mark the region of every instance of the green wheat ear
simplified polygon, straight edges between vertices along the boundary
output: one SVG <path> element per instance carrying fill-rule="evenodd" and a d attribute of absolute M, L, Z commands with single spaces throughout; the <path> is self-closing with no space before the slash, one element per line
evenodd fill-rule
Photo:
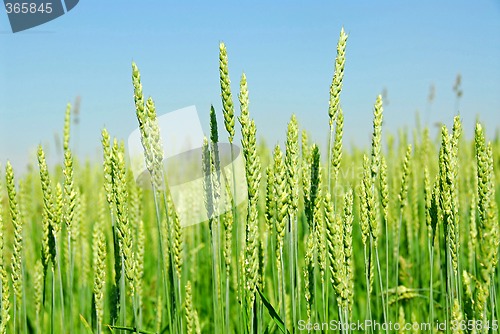
<path fill-rule="evenodd" d="M 221 93 L 223 110 L 224 120 L 225 127 L 229 135 L 229 142 L 232 144 L 235 132 L 234 128 L 235 124 L 234 107 L 231 93 L 227 54 L 225 45 L 222 41 L 219 46 L 220 53 L 219 54 L 219 67 L 220 77 Z"/>
<path fill-rule="evenodd" d="M 330 94 L 329 109 L 328 111 L 330 119 L 330 125 L 331 127 L 336 117 L 340 107 L 340 93 L 342 89 L 342 83 L 344 74 L 345 58 L 345 54 L 346 44 L 348 36 L 342 27 L 340 34 L 337 46 L 337 54 L 335 64 L 334 74 L 331 86 L 330 87 Z"/>
<path fill-rule="evenodd" d="M 163 162 L 163 150 L 161 140 L 159 125 L 157 120 L 156 109 L 153 99 L 149 97 L 146 103 L 146 107 L 147 117 L 145 133 L 146 138 L 145 139 L 146 147 L 145 145 L 146 164 L 147 168 L 150 172 L 152 179 L 152 181 L 156 189 L 160 189 L 163 184 L 162 164 Z"/>
<path fill-rule="evenodd" d="M 136 110 L 136 115 L 139 123 L 139 127 L 142 135 L 144 130 L 144 125 L 147 119 L 147 114 L 144 107 L 145 105 L 142 88 L 140 72 L 134 61 L 132 64 L 132 79 L 134 90 L 134 99 Z"/>
<path fill-rule="evenodd" d="M 76 209 L 77 203 L 77 193 L 75 189 L 74 178 L 74 160 L 70 149 L 65 151 L 64 158 L 64 167 L 63 171 L 64 177 L 64 184 L 63 188 L 64 194 L 64 218 L 66 225 L 68 229 L 68 233 L 71 233 L 72 224 L 74 220 L 75 216 Z"/>
<path fill-rule="evenodd" d="M 0 292 L 1 292 L 0 305 L 0 334 L 6 334 L 7 325 L 10 319 L 10 297 L 9 280 L 4 261 L 4 227 L 3 223 L 2 214 L 3 207 L 0 204 L 0 283 L 1 287 Z M 0 193 L 2 193 L 1 181 L 0 183 Z"/>
<path fill-rule="evenodd" d="M 370 189 L 366 187 L 369 186 L 369 160 L 367 156 L 363 154 L 363 177 L 360 183 L 360 190 L 359 194 L 360 206 L 360 223 L 361 231 L 362 243 L 366 246 L 370 236 L 369 204 L 369 202 L 367 199 L 367 192 L 369 195 Z"/>
<path fill-rule="evenodd" d="M 110 135 L 105 127 L 102 131 L 102 140 L 101 140 L 103 151 L 103 159 L 104 181 L 104 188 L 107 202 L 111 206 L 113 200 L 112 179 L 112 153 L 110 143 Z"/>
<path fill-rule="evenodd" d="M 220 198 L 221 190 L 220 192 L 221 180 L 221 171 L 219 150 L 218 143 L 219 140 L 216 114 L 213 104 L 210 109 L 210 129 L 211 163 L 213 171 L 217 178 L 213 180 L 214 184 L 214 194 L 216 202 L 214 206 L 218 207 L 218 201 Z"/>
<path fill-rule="evenodd" d="M 34 268 L 34 290 L 35 294 L 34 301 L 36 314 L 40 314 L 41 313 L 44 296 L 43 288 L 44 280 L 44 267 L 41 260 L 37 259 Z"/>
<path fill-rule="evenodd" d="M 100 333 L 104 317 L 104 309 L 105 303 L 104 296 L 106 281 L 106 238 L 104 232 L 104 223 L 105 217 L 104 210 L 104 195 L 100 191 L 98 201 L 98 219 L 94 225 L 93 238 L 93 264 L 94 270 L 93 287 L 93 291 L 96 313 L 96 318 L 98 333 Z"/>
<path fill-rule="evenodd" d="M 475 143 L 477 170 L 478 190 L 477 209 L 479 218 L 477 226 L 480 243 L 480 252 L 477 253 L 477 262 L 479 265 L 479 273 L 478 277 L 479 285 L 475 292 L 476 317 L 479 319 L 484 319 L 484 311 L 489 293 L 492 275 L 497 262 L 499 239 L 500 237 L 498 223 L 498 211 L 495 199 L 495 177 L 493 168 L 494 164 L 493 159 L 493 152 L 491 143 L 486 144 L 485 136 L 481 124 L 477 123 L 475 133 Z"/>
<path fill-rule="evenodd" d="M 259 189 L 261 177 L 261 164 L 260 159 L 257 153 L 256 132 L 256 126 L 254 120 L 250 119 L 249 110 L 249 102 L 247 82 L 245 74 L 243 73 L 240 84 L 240 92 L 239 96 L 241 113 L 239 120 L 241 125 L 243 154 L 245 161 L 248 198 L 248 210 L 246 226 L 246 237 L 244 275 L 246 282 L 245 286 L 247 293 L 247 305 L 253 305 L 255 300 L 256 292 L 259 280 L 259 239 L 258 216 L 258 207 Z"/>
<path fill-rule="evenodd" d="M 248 209 L 246 237 L 246 269 L 247 287 L 249 294 L 248 305 L 253 305 L 258 281 L 259 263 L 258 258 L 259 250 L 258 243 L 259 239 L 258 222 L 258 192 L 261 176 L 260 168 L 261 170 L 260 160 L 257 154 L 256 139 L 256 128 L 254 120 L 250 120 L 250 124 L 249 135 L 246 141 L 247 143 L 245 158 L 246 162 L 248 194 L 248 200 L 249 204 Z"/>
<path fill-rule="evenodd" d="M 326 224 L 326 232 L 328 248 L 329 265 L 331 276 L 331 282 L 336 292 L 337 300 L 338 304 L 343 308 L 348 304 L 347 302 L 349 293 L 346 284 L 346 275 L 345 258 L 346 260 L 344 245 L 344 226 L 339 215 L 335 214 L 331 197 L 329 193 L 326 193 L 324 200 L 324 205 Z"/>
<path fill-rule="evenodd" d="M 319 190 L 320 182 L 320 155 L 318 146 L 314 144 L 312 148 L 311 163 L 309 180 L 309 190 L 306 191 L 308 195 L 304 200 L 304 208 L 307 221 L 311 230 L 314 228 L 314 212 L 320 189 Z"/>
<path fill-rule="evenodd" d="M 185 311 L 187 331 L 188 334 L 194 334 L 195 327 L 194 318 L 194 312 L 195 312 L 193 303 L 192 298 L 192 294 L 191 283 L 192 282 L 188 281 L 185 287 Z"/>
<path fill-rule="evenodd" d="M 380 175 L 379 181 L 380 187 L 380 195 L 381 203 L 382 207 L 383 221 L 387 223 L 389 218 L 389 189 L 387 177 L 387 164 L 385 159 L 383 155 L 381 156 Z"/>
<path fill-rule="evenodd" d="M 112 149 L 112 183 L 114 199 L 114 203 L 116 211 L 116 220 L 121 253 L 125 269 L 125 275 L 129 284 L 130 293 L 133 297 L 135 292 L 135 287 L 134 283 L 135 279 L 135 261 L 133 252 L 134 248 L 133 244 L 131 228 L 128 213 L 128 196 L 124 154 L 124 147 L 123 143 L 118 144 L 118 140 L 114 139 Z"/>
<path fill-rule="evenodd" d="M 456 180 L 455 175 L 456 161 L 455 163 L 456 156 L 453 152 L 454 149 L 451 142 L 453 139 L 448 133 L 447 127 L 443 125 L 441 134 L 442 138 L 442 142 L 439 159 L 440 167 L 440 198 L 441 210 L 443 214 L 443 221 L 446 233 L 446 241 L 451 257 L 451 261 L 453 268 L 454 274 L 457 275 L 458 265 L 458 253 L 459 249 L 458 228 L 457 216 L 455 215 L 457 211 L 453 209 L 459 205 L 456 202 Z"/>
<path fill-rule="evenodd" d="M 458 299 L 454 299 L 453 301 L 452 314 L 451 319 L 452 323 L 463 323 L 463 316 L 460 304 Z M 459 325 L 458 328 L 454 333 L 459 334 L 463 334 L 464 332 L 460 327 Z"/>
<path fill-rule="evenodd" d="M 54 235 L 54 225 L 57 224 L 54 206 L 54 198 L 52 192 L 52 187 L 44 152 L 41 145 L 40 145 L 37 152 L 39 165 L 41 185 L 42 189 L 44 207 L 42 223 L 43 238 L 42 241 L 42 262 L 44 270 L 43 274 L 45 275 L 50 262 L 55 263 L 55 257 L 56 253 Z"/>
<path fill-rule="evenodd" d="M 345 303 L 349 312 L 352 312 L 352 308 L 354 300 L 354 272 L 353 249 L 353 238 L 352 233 L 354 217 L 353 216 L 353 194 L 352 189 L 349 189 L 344 198 L 343 230 L 344 253 L 345 281 L 346 292 Z"/>
<path fill-rule="evenodd" d="M 290 194 L 288 206 L 288 213 L 290 217 L 294 217 L 298 208 L 298 193 L 299 189 L 298 185 L 299 169 L 299 151 L 298 128 L 298 122 L 296 117 L 293 113 L 288 124 L 286 141 L 285 146 L 285 161 L 287 180 L 288 193 Z"/>
<path fill-rule="evenodd" d="M 70 124 L 71 110 L 71 106 L 68 102 L 67 107 L 65 113 L 64 127 L 63 132 L 63 147 L 65 152 L 69 149 L 70 131 Z"/>
<path fill-rule="evenodd" d="M 382 129 L 383 113 L 383 109 L 382 96 L 378 95 L 375 103 L 374 110 L 373 128 L 372 143 L 372 151 L 371 153 L 372 157 L 372 161 L 371 172 L 373 178 L 379 172 L 381 161 L 381 137 Z"/>
<path fill-rule="evenodd" d="M 266 185 L 265 208 L 265 216 L 267 229 L 271 237 L 274 232 L 274 227 L 276 211 L 276 197 L 274 189 L 274 182 L 275 184 L 274 175 L 274 164 L 272 160 L 266 168 Z"/>
<path fill-rule="evenodd" d="M 161 188 L 163 184 L 162 172 L 163 152 L 161 141 L 160 131 L 157 119 L 156 108 L 153 100 L 150 96 L 145 103 L 144 101 L 140 73 L 136 64 L 132 62 L 132 78 L 134 90 L 134 99 L 136 111 L 136 115 L 138 122 L 141 135 L 141 142 L 143 146 L 146 166 L 151 176 L 151 181 L 155 189 L 157 190 Z"/>
<path fill-rule="evenodd" d="M 56 183 L 55 189 L 54 202 L 54 218 L 53 225 L 52 225 L 54 237 L 57 238 L 58 234 L 61 229 L 61 225 L 63 221 L 64 216 L 63 212 L 64 208 L 63 189 L 61 183 Z"/>
<path fill-rule="evenodd" d="M 305 265 L 303 270 L 304 274 L 304 282 L 306 306 L 307 320 L 311 322 L 311 311 L 313 303 L 314 297 L 314 282 L 313 284 L 314 276 L 314 270 L 315 264 L 314 260 L 315 244 L 315 234 L 310 232 L 307 236 L 306 248 L 305 259 Z"/>
<path fill-rule="evenodd" d="M 182 230 L 179 217 L 175 210 L 169 210 L 168 214 L 171 227 L 171 234 L 172 240 L 171 247 L 172 245 L 171 254 L 173 256 L 175 273 L 179 281 L 181 280 L 181 274 L 183 261 L 182 254 L 183 245 L 182 240 Z M 167 203 L 169 208 L 174 208 L 174 204 L 170 194 L 167 197 Z"/>
<path fill-rule="evenodd" d="M 203 181 L 204 193 L 204 197 L 205 207 L 207 212 L 207 216 L 210 221 L 210 228 L 212 228 L 212 222 L 214 214 L 214 202 L 213 185 L 211 169 L 211 157 L 208 140 L 205 136 L 203 143 L 202 150 L 202 163 L 204 179 Z"/>
<path fill-rule="evenodd" d="M 274 196 L 275 212 L 275 222 L 277 246 L 276 256 L 278 272 L 281 270 L 282 252 L 285 234 L 286 219 L 288 204 L 288 194 L 286 184 L 285 167 L 283 161 L 283 155 L 280 146 L 276 144 L 273 154 L 273 179 L 274 183 L 271 192 Z"/>
<path fill-rule="evenodd" d="M 6 167 L 6 184 L 11 217 L 14 229 L 14 238 L 13 249 L 11 259 L 11 276 L 14 295 L 14 309 L 16 313 L 21 311 L 22 299 L 24 287 L 23 270 L 23 222 L 18 201 L 18 195 L 15 187 L 14 172 L 11 164 L 8 160 Z M 14 319 L 15 324 L 19 319 Z"/>
<path fill-rule="evenodd" d="M 247 80 L 244 72 L 241 77 L 240 84 L 240 92 L 238 96 L 240 103 L 240 114 L 239 121 L 243 129 L 241 129 L 243 138 L 248 137 L 249 117 L 249 111 L 248 107 L 249 103 Z"/>
<path fill-rule="evenodd" d="M 331 154 L 331 162 L 333 169 L 333 179 L 336 183 L 338 176 L 339 170 L 342 157 L 342 141 L 343 135 L 344 117 L 343 112 L 340 107 L 336 116 L 335 123 L 336 123 L 334 140 L 332 149 Z"/>
<path fill-rule="evenodd" d="M 410 173 L 410 164 L 412 149 L 412 145 L 410 144 L 407 148 L 403 164 L 402 178 L 400 192 L 398 196 L 401 208 L 405 207 L 407 203 L 408 189 L 408 180 Z"/>

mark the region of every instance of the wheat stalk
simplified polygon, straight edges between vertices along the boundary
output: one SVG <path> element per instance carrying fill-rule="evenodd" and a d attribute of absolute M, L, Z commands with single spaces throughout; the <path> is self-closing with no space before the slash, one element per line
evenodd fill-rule
<path fill-rule="evenodd" d="M 285 147 L 285 155 L 286 177 L 288 197 L 288 241 L 289 271 L 291 298 L 292 321 L 295 325 L 297 323 L 298 309 L 300 309 L 300 300 L 295 297 L 301 294 L 297 290 L 300 286 L 297 281 L 299 275 L 297 243 L 298 243 L 298 230 L 297 215 L 299 194 L 299 152 L 298 129 L 298 122 L 296 117 L 293 113 L 288 124 Z"/>
<path fill-rule="evenodd" d="M 314 302 L 315 278 L 315 255 L 317 251 L 315 245 L 322 236 L 318 231 L 316 218 L 318 218 L 319 210 L 319 200 L 321 199 L 320 188 L 320 170 L 319 166 L 320 162 L 320 157 L 319 148 L 314 144 L 311 151 L 311 156 L 310 179 L 309 184 L 310 188 L 307 192 L 308 196 L 304 200 L 306 219 L 309 226 L 309 234 L 307 238 L 307 248 L 305 258 L 304 276 L 305 282 L 305 293 L 307 316 L 308 321 L 311 321 L 311 309 Z"/>
<path fill-rule="evenodd" d="M 11 277 L 14 296 L 14 300 L 13 304 L 14 310 L 14 331 L 16 331 L 17 325 L 21 325 L 22 319 L 21 309 L 23 300 L 24 285 L 23 272 L 23 223 L 18 202 L 17 192 L 15 187 L 14 172 L 11 163 L 8 161 L 6 165 L 6 185 L 11 218 L 14 229 L 14 238 L 13 249 L 11 259 Z"/>
<path fill-rule="evenodd" d="M 396 302 L 396 306 L 398 306 L 399 297 L 399 261 L 400 263 L 399 254 L 399 250 L 401 238 L 401 232 L 403 220 L 403 211 L 407 204 L 408 192 L 408 180 L 410 173 L 410 162 L 412 150 L 412 146 L 410 143 L 407 147 L 403 162 L 402 177 L 400 190 L 398 196 L 400 217 L 397 229 L 395 252 L 396 269 L 395 270 L 395 291 L 397 299 Z"/>
<path fill-rule="evenodd" d="M 36 319 L 36 326 L 38 330 L 41 330 L 41 316 L 43 319 L 42 306 L 44 298 L 44 268 L 41 260 L 37 260 L 35 264 L 34 271 L 34 289 L 35 295 L 34 299 Z"/>
<path fill-rule="evenodd" d="M 345 312 L 351 313 L 354 299 L 354 272 L 353 249 L 353 238 L 352 233 L 354 217 L 353 214 L 353 196 L 352 189 L 349 189 L 344 198 L 343 227 L 344 258 L 345 276 L 346 297 L 344 302 Z M 345 321 L 349 322 L 351 320 L 347 315 Z"/>
<path fill-rule="evenodd" d="M 250 330 L 254 328 L 253 313 L 256 291 L 259 279 L 258 275 L 259 271 L 258 212 L 258 202 L 259 188 L 261 177 L 261 166 L 260 159 L 257 154 L 256 135 L 256 128 L 254 120 L 250 120 L 248 107 L 249 103 L 247 83 L 245 73 L 241 77 L 239 97 L 241 113 L 239 120 L 241 125 L 243 154 L 245 161 L 246 176 L 248 195 L 248 207 L 245 238 L 245 283 L 247 307 L 249 311 L 249 319 L 251 319 L 249 326 Z"/>
<path fill-rule="evenodd" d="M 222 41 L 219 46 L 219 66 L 220 80 L 222 103 L 225 127 L 229 135 L 229 142 L 232 144 L 235 132 L 234 125 L 235 127 L 235 122 L 234 109 L 230 85 L 230 80 L 229 76 L 228 65 L 227 52 L 225 44 Z"/>
<path fill-rule="evenodd" d="M 0 205 L 0 290 L 1 294 L 0 303 L 0 334 L 5 334 L 7 330 L 7 326 L 10 319 L 10 300 L 9 298 L 10 294 L 9 281 L 7 272 L 5 267 L 4 258 L 4 227 L 2 215 L 2 205 Z M 0 185 L 0 190 L 2 190 L 1 187 L 1 182 Z"/>
<path fill-rule="evenodd" d="M 476 289 L 475 302 L 477 319 L 484 319 L 485 307 L 486 301 L 488 297 L 491 278 L 496 263 L 499 241 L 499 236 L 497 210 L 495 200 L 493 162 L 493 155 L 491 142 L 486 146 L 484 133 L 481 125 L 477 122 L 475 133 L 475 140 L 477 171 L 478 185 L 478 197 L 477 208 L 479 220 L 477 225 L 478 231 L 478 236 L 481 241 L 477 262 L 479 265 L 479 288 Z"/>
<path fill-rule="evenodd" d="M 185 292 L 186 296 L 185 301 L 186 326 L 187 334 L 194 334 L 198 332 L 196 328 L 200 326 L 196 322 L 197 317 L 197 312 L 194 307 L 192 295 L 191 283 L 192 282 L 188 281 L 185 288 Z"/>
<path fill-rule="evenodd" d="M 341 141 L 343 129 L 343 115 L 342 119 L 338 119 L 339 114 L 343 114 L 340 107 L 340 94 L 342 89 L 345 63 L 345 56 L 346 44 L 348 36 L 342 27 L 337 45 L 337 51 L 334 69 L 334 73 L 330 87 L 329 96 L 329 108 L 328 108 L 330 132 L 328 144 L 328 161 L 333 163 L 328 165 L 327 179 L 328 181 L 328 192 L 331 193 L 332 177 L 332 173 L 331 168 L 334 167 L 334 179 L 336 179 L 338 171 L 338 165 L 340 161 L 342 145 Z M 333 142 L 334 132 L 335 130 L 335 145 Z M 337 123 L 335 128 L 335 123 Z"/>
<path fill-rule="evenodd" d="M 74 266 L 72 239 L 74 238 L 73 233 L 73 226 L 77 205 L 77 193 L 74 182 L 74 161 L 72 152 L 69 146 L 70 134 L 70 127 L 71 105 L 68 104 L 65 112 L 63 145 L 64 151 L 64 160 L 63 173 L 64 177 L 63 192 L 63 219 L 65 223 L 67 232 L 66 244 L 67 264 L 67 273 L 68 289 L 71 294 L 73 290 Z M 70 327 L 73 327 L 73 299 L 68 302 L 69 308 L 69 315 Z"/>
<path fill-rule="evenodd" d="M 57 224 L 54 212 L 54 199 L 52 193 L 52 187 L 44 152 L 41 145 L 39 145 L 37 153 L 40 173 L 40 177 L 42 190 L 44 207 L 42 225 L 43 234 L 42 247 L 42 253 L 43 275 L 45 276 L 50 262 L 54 265 L 56 252 L 55 247 L 54 232 L 54 224 Z"/>
<path fill-rule="evenodd" d="M 94 226 L 93 238 L 94 254 L 93 259 L 94 275 L 93 284 L 93 296 L 95 304 L 96 313 L 97 333 L 100 334 L 102 331 L 102 325 L 104 318 L 104 296 L 106 280 L 106 241 L 104 231 L 104 195 L 100 195 L 98 205 L 99 205 L 98 218 Z"/>
<path fill-rule="evenodd" d="M 335 214 L 331 197 L 329 193 L 326 193 L 324 200 L 324 205 L 326 225 L 326 232 L 328 247 L 329 267 L 331 276 L 330 277 L 331 282 L 337 297 L 337 302 L 339 309 L 339 318 L 343 325 L 347 320 L 345 317 L 346 312 L 345 308 L 348 304 L 349 293 L 348 288 L 346 285 L 346 269 L 345 262 L 346 258 L 345 254 L 344 233 L 344 225 L 339 215 Z"/>
<path fill-rule="evenodd" d="M 286 323 L 286 303 L 285 299 L 286 293 L 286 287 L 284 275 L 284 261 L 283 254 L 287 213 L 288 211 L 288 195 L 286 183 L 286 173 L 283 159 L 283 155 L 280 146 L 276 145 L 273 151 L 272 178 L 272 185 L 270 179 L 268 177 L 268 184 L 273 188 L 269 190 L 272 203 L 269 205 L 273 206 L 273 218 L 276 234 L 276 263 L 278 287 L 278 292 L 281 315 L 284 320 L 285 325 Z"/>

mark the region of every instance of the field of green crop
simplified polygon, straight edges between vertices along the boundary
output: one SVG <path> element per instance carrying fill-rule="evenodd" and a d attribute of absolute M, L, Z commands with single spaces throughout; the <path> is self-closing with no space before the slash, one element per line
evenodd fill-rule
<path fill-rule="evenodd" d="M 383 102 L 380 96 L 374 101 L 372 145 L 368 150 L 343 148 L 344 115 L 340 105 L 347 37 L 342 29 L 338 43 L 329 103 L 324 119 L 330 124 L 329 143 L 325 152 L 308 140 L 307 129 L 302 130 L 293 114 L 287 126 L 285 145 L 268 147 L 256 141 L 258 128 L 251 116 L 246 78 L 243 73 L 238 94 L 231 94 L 226 45 L 220 44 L 220 80 L 223 111 L 211 110 L 211 135 L 204 141 L 201 152 L 204 197 L 191 200 L 205 204 L 207 221 L 183 228 L 165 177 L 162 142 L 153 99 L 144 99 L 138 66 L 132 65 L 134 100 L 151 185 L 140 188 L 133 177 L 123 141 L 102 130 L 102 163 L 83 162 L 71 153 L 71 106 L 66 110 L 63 139 L 64 160 L 54 168 L 48 168 L 43 147 L 38 147 L 38 159 L 21 178 L 7 161 L 0 186 L 0 333 L 361 333 L 498 333 L 500 285 L 499 270 L 500 138 L 488 140 L 494 130 L 477 123 L 472 141 L 463 137 L 460 116 L 454 117 L 452 129 L 443 126 L 435 139 L 425 127 L 408 132 L 382 133 Z M 235 170 L 220 169 L 218 138 L 233 142 L 237 131 L 241 131 L 241 145 L 245 168 L 247 200 L 234 206 L 237 183 L 232 181 Z M 226 133 L 217 132 L 217 120 L 223 120 Z"/>

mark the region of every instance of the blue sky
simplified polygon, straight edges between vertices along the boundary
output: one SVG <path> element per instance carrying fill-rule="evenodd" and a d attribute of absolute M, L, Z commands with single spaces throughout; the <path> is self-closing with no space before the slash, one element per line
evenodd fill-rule
<path fill-rule="evenodd" d="M 50 156 L 55 157 L 54 133 L 62 133 L 65 105 L 81 96 L 80 123 L 73 136 L 73 144 L 81 156 L 100 157 L 100 130 L 105 125 L 113 136 L 126 139 L 137 125 L 132 95 L 131 62 L 135 61 L 141 70 L 144 94 L 153 96 L 160 114 L 196 104 L 204 128 L 208 130 L 208 114 L 211 103 L 221 113 L 218 66 L 218 46 L 220 41 L 226 42 L 235 105 L 241 72 L 247 75 L 250 97 L 250 111 L 257 123 L 258 135 L 271 144 L 284 141 L 286 125 L 292 113 L 296 114 L 302 128 L 308 130 L 314 140 L 324 144 L 328 133 L 328 94 L 332 76 L 338 36 L 342 25 L 349 35 L 342 104 L 345 115 L 344 137 L 347 143 L 365 146 L 369 145 L 373 103 L 385 87 L 389 103 L 384 108 L 384 131 L 394 133 L 401 127 L 414 128 L 416 111 L 429 125 L 439 122 L 451 123 L 456 104 L 452 89 L 457 73 L 461 73 L 463 94 L 459 105 L 466 133 L 471 136 L 477 114 L 485 124 L 490 138 L 500 125 L 500 1 L 359 1 L 355 4 L 335 1 L 313 2 L 281 2 L 275 1 L 244 3 L 222 1 L 185 3 L 165 1 L 102 1 L 82 0 L 71 12 L 55 20 L 24 32 L 12 34 L 5 11 L 0 9 L 0 165 L 9 159 L 22 168 L 39 143 L 44 144 Z M 429 109 L 427 98 L 431 83 L 436 87 L 435 101 Z"/>

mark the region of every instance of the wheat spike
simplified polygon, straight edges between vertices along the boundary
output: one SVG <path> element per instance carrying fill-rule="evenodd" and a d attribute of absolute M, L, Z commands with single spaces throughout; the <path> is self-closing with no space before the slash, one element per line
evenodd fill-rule
<path fill-rule="evenodd" d="M 329 113 L 330 121 L 330 127 L 336 118 L 340 103 L 340 93 L 342 89 L 342 85 L 344 73 L 345 59 L 345 54 L 346 44 L 348 36 L 342 27 L 340 35 L 337 46 L 337 57 L 336 55 L 334 74 L 331 86 L 330 87 Z"/>
<path fill-rule="evenodd" d="M 0 334 L 5 334 L 6 332 L 8 323 L 10 319 L 10 300 L 9 298 L 10 294 L 9 281 L 7 272 L 5 267 L 4 258 L 4 228 L 2 214 L 3 207 L 0 204 L 0 290 L 1 294 L 0 303 Z M 2 190 L 1 187 L 1 181 L 0 184 L 0 190 Z"/>
<path fill-rule="evenodd" d="M 229 135 L 229 142 L 232 144 L 235 132 L 234 128 L 235 124 L 234 107 L 231 93 L 229 73 L 228 68 L 228 64 L 227 53 L 225 44 L 222 41 L 219 46 L 219 63 L 220 81 L 222 102 L 225 127 Z"/>
<path fill-rule="evenodd" d="M 14 241 L 11 262 L 11 276 L 13 289 L 15 297 L 15 303 L 19 308 L 22 300 L 23 282 L 22 272 L 23 260 L 23 223 L 18 202 L 18 197 L 15 186 L 14 173 L 12 166 L 9 161 L 7 162 L 6 169 L 6 183 L 10 213 L 14 229 Z"/>

